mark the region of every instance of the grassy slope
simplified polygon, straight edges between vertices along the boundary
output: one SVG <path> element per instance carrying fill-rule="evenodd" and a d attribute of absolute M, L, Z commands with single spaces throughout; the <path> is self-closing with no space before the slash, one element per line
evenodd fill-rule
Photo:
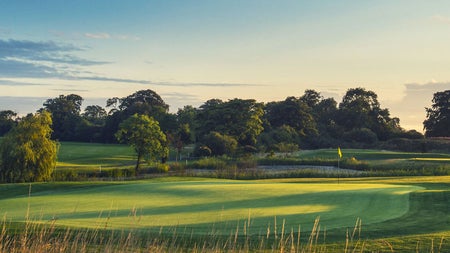
<path fill-rule="evenodd" d="M 35 218 L 41 217 L 44 222 L 54 217 L 58 219 L 56 224 L 79 225 L 79 221 L 86 222 L 92 227 L 105 225 L 123 227 L 160 226 L 156 219 L 167 214 L 172 218 L 168 221 L 180 226 L 189 226 L 196 227 L 196 231 L 207 232 L 211 230 L 211 224 L 202 224 L 201 221 L 214 222 L 222 227 L 236 229 L 236 221 L 227 217 L 239 215 L 240 225 L 247 221 L 250 212 L 251 228 L 255 231 L 264 233 L 269 223 L 273 232 L 274 213 L 277 213 L 278 231 L 284 218 L 289 226 L 301 223 L 303 231 L 311 228 L 313 220 L 317 215 L 321 214 L 321 223 L 329 228 L 336 227 L 352 227 L 357 216 L 363 219 L 363 238 L 377 238 L 390 237 L 390 241 L 395 243 L 396 249 L 400 248 L 407 244 L 414 248 L 418 238 L 427 239 L 443 236 L 450 237 L 450 177 L 414 177 L 412 178 L 385 178 L 341 179 L 344 185 L 359 184 L 360 190 L 353 189 L 346 191 L 324 192 L 323 188 L 335 189 L 336 181 L 328 179 L 295 179 L 258 181 L 259 186 L 254 186 L 256 182 L 240 182 L 208 180 L 197 182 L 180 182 L 164 183 L 154 180 L 142 182 L 114 183 L 57 183 L 32 185 L 32 198 L 28 199 L 28 185 L 0 185 L 0 214 L 6 214 L 8 219 L 23 220 L 30 199 L 30 208 Z M 105 167 L 123 167 L 133 163 L 133 151 L 125 146 L 94 144 L 62 143 L 59 159 L 58 169 L 95 168 L 100 164 Z M 360 160 L 383 163 L 404 162 L 416 162 L 417 158 L 431 160 L 438 158 L 437 163 L 448 164 L 449 154 L 431 154 L 391 152 L 372 150 L 356 150 L 344 149 L 344 158 L 353 156 Z M 368 185 L 389 184 L 423 187 L 407 195 L 396 195 L 391 192 L 382 193 Z M 405 196 L 409 196 L 409 207 L 403 215 L 389 220 L 377 219 L 370 223 L 373 214 L 399 211 L 397 215 L 403 212 Z M 301 151 L 298 155 L 310 158 L 317 157 L 333 159 L 337 156 L 335 149 L 312 151 Z M 254 191 L 258 194 L 264 193 L 269 195 L 251 200 L 245 198 L 254 195 L 246 193 Z M 228 197 L 213 195 L 217 190 L 238 198 L 231 201 Z M 268 185 L 272 185 L 281 181 L 281 188 L 272 192 L 272 187 L 264 189 Z M 345 239 L 343 229 L 333 233 L 341 240 Z M 394 197 L 394 204 L 374 196 Z M 305 187 L 318 193 L 302 193 Z M 306 204 L 315 213 L 309 213 L 304 209 Z M 192 217 L 183 223 L 185 214 Z M 353 208 L 361 210 L 351 215 Z M 305 182 L 314 183 L 306 187 Z M 208 214 L 207 210 L 212 210 L 213 215 Z M 173 187 L 165 190 L 164 185 Z M 191 203 L 197 209 L 190 209 Z M 342 215 L 334 217 L 333 212 Z M 310 201 L 300 201 L 303 197 Z M 339 208 L 349 208 L 349 212 Z M 239 190 L 229 191 L 230 187 Z M 278 199 L 280 192 L 284 197 Z M 180 200 L 176 206 L 170 206 Z M 392 188 L 393 192 L 400 188 Z M 225 224 L 218 224 L 221 220 Z"/>
<path fill-rule="evenodd" d="M 251 182 L 243 181 L 210 180 L 162 182 L 147 181 L 120 183 L 69 183 L 33 184 L 31 198 L 28 197 L 28 185 L 0 185 L 0 192 L 8 194 L 0 194 L 0 212 L 7 213 L 7 218 L 16 221 L 23 220 L 29 204 L 31 216 L 46 221 L 56 218 L 58 224 L 79 227 L 89 227 L 106 226 L 114 228 L 129 228 L 133 227 L 158 229 L 162 226 L 175 226 L 193 228 L 199 233 L 211 232 L 213 223 L 225 235 L 236 228 L 238 221 L 242 224 L 250 219 L 250 232 L 256 234 L 265 233 L 269 226 L 273 227 L 277 216 L 278 230 L 285 219 L 286 228 L 295 228 L 301 224 L 304 231 L 310 229 L 316 216 L 321 216 L 321 223 L 329 229 L 351 227 L 359 216 L 366 225 L 398 218 L 407 213 L 409 206 L 409 192 L 420 190 L 420 187 L 373 183 L 344 184 L 328 183 L 285 183 L 266 181 Z"/>
<path fill-rule="evenodd" d="M 86 143 L 68 142 L 62 142 L 59 150 L 58 157 L 57 169 L 79 168 L 83 168 L 87 169 L 92 168 L 97 169 L 100 165 L 102 168 L 115 167 L 120 167 L 134 164 L 135 161 L 134 152 L 131 147 L 125 145 L 109 144 Z"/>

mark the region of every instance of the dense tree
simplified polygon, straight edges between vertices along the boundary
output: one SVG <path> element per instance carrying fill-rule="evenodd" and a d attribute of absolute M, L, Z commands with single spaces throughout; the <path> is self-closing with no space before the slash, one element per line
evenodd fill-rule
<path fill-rule="evenodd" d="M 4 111 L 0 111 L 0 136 L 2 136 L 5 134 L 16 125 L 16 121 L 17 113 L 11 110 L 2 110 Z"/>
<path fill-rule="evenodd" d="M 225 108 L 223 115 L 226 125 L 228 131 L 225 131 L 225 133 L 236 138 L 239 144 L 243 146 L 248 145 L 252 146 L 256 144 L 257 138 L 258 136 L 263 130 L 261 117 L 263 116 L 263 105 L 259 103 L 252 99 L 232 99 L 225 103 Z"/>
<path fill-rule="evenodd" d="M 316 123 L 314 117 L 313 117 L 311 108 L 302 100 L 294 97 L 287 97 L 284 101 L 276 102 L 271 102 L 267 104 L 265 108 L 266 112 L 266 117 L 272 128 L 276 128 L 285 125 L 289 126 L 295 129 L 299 135 L 304 137 L 307 136 L 316 135 L 317 133 Z"/>
<path fill-rule="evenodd" d="M 197 129 L 196 117 L 197 113 L 197 109 L 190 105 L 186 106 L 185 106 L 177 111 L 177 120 L 178 124 L 184 128 L 189 131 L 190 135 L 188 142 L 189 143 L 190 143 L 194 142 L 196 138 L 196 134 L 195 129 Z"/>
<path fill-rule="evenodd" d="M 222 134 L 218 132 L 212 131 L 204 137 L 203 141 L 204 145 L 208 147 L 211 151 L 212 156 L 213 155 L 233 155 L 236 151 L 238 143 L 236 139 L 234 137 L 224 134 Z"/>
<path fill-rule="evenodd" d="M 166 114 L 170 117 L 170 121 L 165 120 L 165 124 L 170 123 L 170 125 L 166 127 L 166 133 L 168 141 L 172 147 L 176 149 L 177 152 L 176 157 L 176 161 L 180 157 L 182 149 L 188 144 L 193 143 L 195 139 L 195 125 L 196 109 L 191 106 L 186 106 L 178 110 L 177 114 Z"/>
<path fill-rule="evenodd" d="M 81 96 L 74 94 L 66 95 L 61 95 L 55 98 L 46 100 L 43 105 L 45 107 L 40 110 L 45 110 L 49 111 L 52 115 L 53 123 L 53 132 L 52 137 L 59 140 L 70 141 L 76 140 L 76 129 L 82 121 L 81 120 L 80 112 L 83 99 Z"/>
<path fill-rule="evenodd" d="M 134 93 L 124 98 L 120 99 L 120 103 L 118 107 L 121 111 L 127 110 L 131 112 L 136 113 L 147 115 L 153 115 L 159 112 L 168 112 L 169 107 L 157 93 L 152 90 L 149 89 L 145 90 L 141 90 Z"/>
<path fill-rule="evenodd" d="M 298 145 L 300 141 L 300 137 L 298 133 L 295 129 L 291 127 L 286 125 L 282 125 L 282 126 L 272 129 L 261 134 L 260 139 L 260 143 L 265 147 L 267 151 L 272 151 L 283 152 L 287 150 L 283 147 L 294 147 L 298 150 Z"/>
<path fill-rule="evenodd" d="M 317 126 L 316 127 L 319 134 L 317 135 L 308 136 L 304 140 L 303 147 L 304 145 L 308 148 L 312 148 L 327 147 L 336 146 L 337 139 L 341 137 L 341 132 L 340 126 L 336 124 L 337 102 L 332 98 L 325 98 L 318 92 L 314 90 L 306 90 L 303 96 L 300 97 L 300 100 L 306 103 L 311 109 L 311 113 Z"/>
<path fill-rule="evenodd" d="M 243 146 L 248 145 L 255 146 L 258 135 L 263 131 L 262 121 L 261 117 L 263 116 L 263 105 L 252 99 L 233 99 L 226 102 L 216 99 L 212 99 L 203 104 L 198 111 L 196 119 L 197 125 L 197 133 L 200 140 L 209 133 L 214 131 L 224 135 L 231 136 L 238 141 L 239 145 Z"/>
<path fill-rule="evenodd" d="M 306 91 L 305 89 L 304 95 L 302 95 L 299 100 L 305 103 L 311 108 L 313 108 L 317 106 L 323 98 L 323 97 L 320 93 L 316 91 L 311 89 L 307 89 Z"/>
<path fill-rule="evenodd" d="M 372 91 L 368 91 L 363 88 L 352 88 L 348 89 L 342 100 L 342 101 L 339 105 L 340 114 L 339 123 L 344 126 L 346 130 L 350 130 L 356 128 L 371 128 L 373 123 L 373 118 L 371 118 L 372 115 L 380 110 L 380 105 L 377 98 L 377 94 Z"/>
<path fill-rule="evenodd" d="M 82 115 L 85 119 L 92 123 L 97 125 L 101 125 L 104 124 L 104 120 L 106 119 L 107 115 L 107 114 L 106 110 L 102 107 L 98 105 L 90 105 L 86 107 L 83 114 Z"/>
<path fill-rule="evenodd" d="M 190 143 L 191 136 L 189 126 L 186 124 L 182 124 L 178 126 L 178 127 L 175 131 L 171 131 L 167 133 L 166 132 L 167 139 L 170 145 L 177 150 L 175 159 L 178 160 L 179 157 L 183 148 L 186 144 Z"/>
<path fill-rule="evenodd" d="M 169 107 L 157 93 L 152 90 L 148 89 L 138 91 L 126 97 L 120 98 L 115 97 L 107 100 L 107 107 L 112 108 L 109 112 L 109 116 L 107 119 L 105 126 L 105 134 L 104 138 L 106 142 L 111 142 L 115 141 L 114 133 L 119 129 L 119 124 L 134 114 L 146 115 L 153 118 L 160 123 L 161 128 L 165 131 L 165 127 L 169 127 L 173 125 L 171 123 L 172 117 L 167 116 Z"/>
<path fill-rule="evenodd" d="M 225 124 L 221 113 L 223 105 L 223 101 L 219 99 L 210 99 L 200 106 L 197 112 L 195 120 L 196 124 L 196 130 L 198 138 L 196 141 L 200 140 L 209 133 L 213 131 L 221 132 L 225 130 L 224 124 Z"/>
<path fill-rule="evenodd" d="M 434 93 L 432 101 L 433 103 L 431 108 L 426 108 L 426 112 L 427 114 L 426 119 L 423 123 L 426 137 L 450 137 L 450 90 L 444 90 L 446 91 L 438 92 Z"/>
<path fill-rule="evenodd" d="M 166 135 L 161 130 L 158 122 L 151 117 L 144 115 L 134 114 L 134 115 L 122 122 L 119 129 L 116 134 L 118 141 L 132 146 L 136 152 L 137 158 L 135 169 L 137 175 L 139 172 L 141 161 L 145 158 L 149 161 L 155 161 L 159 159 L 165 160 L 167 158 L 169 150 L 168 151 Z"/>
<path fill-rule="evenodd" d="M 158 122 L 160 130 L 167 136 L 168 144 L 177 149 L 179 154 L 185 145 L 194 143 L 198 146 L 204 144 L 205 138 L 213 132 L 221 136 L 229 137 L 237 141 L 237 151 L 244 152 L 257 149 L 276 150 L 285 150 L 300 146 L 306 148 L 333 147 L 342 143 L 352 145 L 356 142 L 362 142 L 373 145 L 378 140 L 384 141 L 394 138 L 422 138 L 422 134 L 415 132 L 406 132 L 401 128 L 399 119 L 391 117 L 388 109 L 381 108 L 376 93 L 362 88 L 352 88 L 347 91 L 338 107 L 334 98 L 325 98 L 317 91 L 308 88 L 301 97 L 288 97 L 282 101 L 269 102 L 265 105 L 252 99 L 233 99 L 226 101 L 211 98 L 198 108 L 186 105 L 175 114 L 168 111 L 169 107 L 156 92 L 149 90 L 141 90 L 123 98 L 115 97 L 106 100 L 106 109 L 96 105 L 89 105 L 80 115 L 83 98 L 75 94 L 63 95 L 46 101 L 40 112 L 49 111 L 53 118 L 53 138 L 66 141 L 101 142 L 118 142 L 115 134 L 119 129 L 120 124 L 134 114 L 149 116 Z M 443 131 L 448 130 L 448 117 L 445 112 L 446 107 L 441 105 L 445 99 L 440 99 L 446 91 L 439 95 L 437 104 L 427 110 L 428 118 L 424 123 L 428 136 L 449 135 Z M 15 113 L 11 111 L 0 111 L 0 135 L 5 133 L 17 122 Z"/>
<path fill-rule="evenodd" d="M 394 134 L 401 131 L 398 118 L 391 118 L 388 109 L 382 109 L 378 101 L 376 92 L 368 91 L 363 88 L 352 88 L 347 90 L 347 91 L 339 105 L 339 113 L 337 119 L 338 123 L 347 131 L 350 131 L 354 129 L 361 129 L 365 128 L 370 130 L 375 133 L 380 140 L 385 140 L 389 138 Z"/>
<path fill-rule="evenodd" d="M 318 123 L 318 127 L 320 132 L 327 132 L 334 131 L 334 130 L 336 126 L 335 118 L 338 110 L 337 107 L 337 102 L 332 98 L 328 98 L 321 100 L 313 109 L 316 121 Z"/>
<path fill-rule="evenodd" d="M 50 113 L 43 111 L 34 115 L 29 115 L 22 119 L 4 138 L 0 146 L 0 155 L 1 160 L 0 167 L 0 177 L 1 181 L 12 182 L 22 182 L 45 181 L 50 180 L 53 171 L 56 165 L 57 152 L 58 148 L 57 143 L 50 139 L 51 133 L 51 127 L 52 121 Z"/>

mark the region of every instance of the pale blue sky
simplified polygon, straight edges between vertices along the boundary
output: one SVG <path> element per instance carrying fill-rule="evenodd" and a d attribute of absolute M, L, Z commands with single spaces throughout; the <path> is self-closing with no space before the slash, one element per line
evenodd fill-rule
<path fill-rule="evenodd" d="M 99 1 L 67 1 L 55 0 L 25 1 L 0 1 L 0 109 L 15 109 L 21 113 L 27 113 L 42 105 L 41 100 L 75 92 L 86 99 L 85 106 L 89 103 L 99 103 L 103 106 L 107 97 L 123 97 L 142 89 L 152 89 L 162 96 L 174 111 L 186 104 L 197 106 L 211 98 L 254 98 L 262 102 L 281 100 L 289 96 L 301 96 L 305 89 L 315 89 L 326 97 L 333 96 L 339 103 L 347 88 L 364 87 L 377 93 L 382 106 L 390 109 L 392 116 L 400 117 L 402 126 L 408 129 L 414 128 L 421 131 L 425 114 L 424 107 L 431 105 L 432 93 L 450 88 L 450 2 L 411 0 L 346 1 L 226 0 L 204 1 L 185 0 L 175 1 L 122 1 L 117 0 Z"/>

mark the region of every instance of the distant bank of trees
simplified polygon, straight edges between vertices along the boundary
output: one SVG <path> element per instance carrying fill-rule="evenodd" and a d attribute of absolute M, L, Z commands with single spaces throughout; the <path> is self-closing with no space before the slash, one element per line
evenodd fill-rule
<path fill-rule="evenodd" d="M 391 116 L 388 108 L 382 108 L 375 92 L 361 88 L 350 88 L 339 103 L 332 98 L 325 98 L 315 90 L 307 90 L 299 97 L 292 96 L 280 101 L 261 103 L 253 99 L 233 99 L 226 101 L 218 99 L 210 99 L 197 108 L 186 106 L 175 113 L 169 113 L 169 107 L 157 93 L 152 90 L 141 90 L 122 98 L 115 97 L 106 100 L 106 107 L 92 105 L 82 108 L 83 98 L 75 94 L 63 95 L 45 100 L 39 112 L 49 111 L 53 120 L 51 136 L 53 140 L 110 143 L 118 142 L 116 135 L 122 123 L 133 115 L 145 115 L 157 121 L 161 130 L 166 136 L 166 142 L 178 151 L 188 144 L 196 144 L 197 155 L 215 155 L 248 153 L 260 151 L 288 151 L 300 148 L 317 148 L 341 146 L 366 147 L 373 145 L 380 141 L 385 141 L 398 138 L 419 139 L 424 137 L 420 132 L 401 128 L 399 118 Z M 430 137 L 441 136 L 450 136 L 449 90 L 434 94 L 432 107 L 426 109 L 427 117 L 424 122 L 425 135 Z M 12 110 L 0 111 L 0 135 L 4 135 L 22 120 Z"/>
<path fill-rule="evenodd" d="M 0 111 L 0 136 L 4 136 L 0 144 L 0 182 L 45 181 L 49 179 L 55 166 L 58 145 L 57 141 L 71 141 L 109 143 L 123 142 L 133 146 L 138 156 L 134 173 L 138 174 L 141 160 L 166 162 L 169 145 L 179 152 L 188 144 L 195 144 L 194 156 L 213 156 L 224 155 L 237 156 L 260 152 L 290 152 L 301 148 L 356 147 L 400 147 L 409 151 L 426 151 L 426 142 L 411 142 L 411 139 L 423 139 L 424 135 L 414 130 L 406 130 L 401 128 L 399 119 L 391 116 L 387 108 L 382 108 L 375 92 L 361 88 L 352 88 L 347 90 L 340 104 L 332 98 L 325 98 L 316 90 L 307 90 L 299 97 L 291 96 L 281 101 L 261 103 L 253 99 L 233 99 L 226 101 L 218 99 L 210 99 L 197 108 L 186 106 L 175 113 L 169 113 L 169 107 L 157 93 L 152 90 L 141 90 L 122 98 L 115 97 L 107 100 L 105 109 L 98 105 L 89 105 L 82 110 L 83 98 L 75 94 L 63 95 L 53 98 L 47 99 L 36 113 L 21 117 L 11 110 Z M 434 93 L 432 107 L 426 108 L 427 116 L 424 122 L 425 136 L 430 137 L 450 137 L 450 90 Z"/>
<path fill-rule="evenodd" d="M 299 97 L 291 96 L 282 101 L 263 103 L 250 99 L 233 99 L 226 101 L 215 99 L 208 100 L 198 108 L 189 106 L 179 109 L 177 113 L 169 113 L 169 107 L 157 93 L 151 90 L 141 90 L 122 98 L 113 97 L 107 100 L 105 108 L 98 105 L 89 105 L 82 110 L 83 97 L 75 94 L 64 95 L 46 100 L 39 112 L 47 111 L 51 113 L 53 122 L 52 129 L 52 140 L 112 143 L 118 142 L 115 135 L 121 123 L 135 114 L 146 115 L 156 120 L 165 134 L 170 145 L 179 150 L 185 145 L 195 143 L 199 147 L 208 147 L 214 155 L 237 152 L 266 151 L 282 151 L 286 149 L 331 147 L 339 145 L 356 146 L 367 145 L 396 138 L 407 138 L 412 139 L 423 138 L 422 134 L 414 130 L 406 130 L 401 128 L 399 119 L 391 116 L 387 108 L 382 108 L 375 92 L 361 88 L 352 88 L 347 90 L 340 104 L 332 98 L 325 98 L 316 90 L 307 90 Z M 424 122 L 425 135 L 430 137 L 443 136 L 450 136 L 449 129 L 450 112 L 449 105 L 450 90 L 434 94 L 432 107 L 426 109 L 427 118 Z M 21 120 L 13 110 L 0 111 L 0 135 L 4 135 Z"/>

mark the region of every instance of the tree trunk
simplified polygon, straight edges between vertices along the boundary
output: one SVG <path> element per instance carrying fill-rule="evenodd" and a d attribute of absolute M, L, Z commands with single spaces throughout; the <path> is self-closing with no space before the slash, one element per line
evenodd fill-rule
<path fill-rule="evenodd" d="M 135 168 L 135 175 L 137 176 L 139 173 L 140 165 L 142 157 L 142 155 L 139 151 L 137 155 L 137 160 Z"/>

